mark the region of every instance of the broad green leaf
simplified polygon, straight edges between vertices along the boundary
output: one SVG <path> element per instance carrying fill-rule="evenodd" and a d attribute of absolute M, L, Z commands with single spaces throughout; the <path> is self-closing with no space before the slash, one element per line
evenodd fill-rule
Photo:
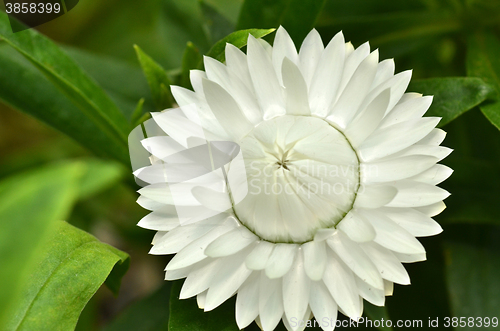
<path fill-rule="evenodd" d="M 0 272 L 0 330 L 6 330 L 5 323 L 12 320 L 14 308 L 23 297 L 22 292 L 32 266 L 38 263 L 41 249 L 52 229 L 55 221 L 66 217 L 78 193 L 78 181 L 83 169 L 80 164 L 71 164 L 64 167 L 49 167 L 10 177 L 0 182 L 0 249 L 0 259 L 3 263 Z"/>
<path fill-rule="evenodd" d="M 175 281 L 173 284 L 170 299 L 170 317 L 168 327 L 168 331 L 238 331 L 239 329 L 236 324 L 235 319 L 235 302 L 234 298 L 227 301 L 217 308 L 210 312 L 205 312 L 198 307 L 196 298 L 179 300 L 179 296 L 183 281 Z"/>
<path fill-rule="evenodd" d="M 205 30 L 207 30 L 208 38 L 211 43 L 221 39 L 234 31 L 235 25 L 229 21 L 226 17 L 221 14 L 211 5 L 204 0 L 200 0 L 200 4 L 204 19 Z"/>
<path fill-rule="evenodd" d="M 118 317 L 105 327 L 104 326 L 103 331 L 124 331 L 128 330 L 133 331 L 168 331 L 170 290 L 172 282 L 165 282 L 165 284 L 159 289 L 150 295 L 138 301 L 133 303 L 118 315 Z"/>
<path fill-rule="evenodd" d="M 381 322 L 382 320 L 386 321 L 390 319 L 388 312 L 386 307 L 381 307 L 375 306 L 365 301 L 363 307 L 364 305 L 364 315 L 370 319 L 370 320 L 375 321 Z M 379 330 L 386 331 L 390 331 L 394 329 L 385 325 L 377 328 Z"/>
<path fill-rule="evenodd" d="M 179 81 L 180 86 L 190 89 L 193 89 L 190 81 L 190 70 L 195 69 L 200 69 L 202 65 L 202 57 L 199 51 L 193 43 L 188 42 L 185 49 L 182 60 L 182 65 L 181 69 L 180 82 Z"/>
<path fill-rule="evenodd" d="M 435 78 L 420 80 L 415 80 L 410 83 L 408 91 L 420 93 L 424 95 L 434 95 L 433 102 L 425 116 L 433 116 L 442 117 L 439 126 L 443 126 L 456 118 L 465 112 L 476 106 L 485 100 L 492 92 L 491 87 L 479 78 L 463 77 L 456 77 L 452 78 Z"/>
<path fill-rule="evenodd" d="M 220 40 L 215 44 L 212 47 L 206 55 L 212 57 L 222 62 L 226 61 L 225 60 L 225 51 L 226 43 L 232 44 L 239 48 L 246 46 L 249 34 L 253 35 L 256 38 L 261 38 L 275 31 L 274 27 L 273 29 L 252 29 L 242 30 L 234 32 Z"/>
<path fill-rule="evenodd" d="M 480 108 L 481 110 L 485 116 L 496 128 L 500 130 L 500 100 L 498 101 L 494 101 L 481 105 Z"/>
<path fill-rule="evenodd" d="M 31 115 L 64 133 L 99 156 L 106 157 L 111 157 L 125 164 L 129 164 L 129 158 L 126 146 L 112 139 L 104 133 L 96 123 L 91 120 L 82 112 L 43 75 L 30 63 L 11 48 L 3 44 L 0 48 L 0 92 L 0 98 L 8 105 Z"/>
<path fill-rule="evenodd" d="M 153 99 L 158 110 L 163 110 L 172 107 L 173 102 L 173 98 L 170 91 L 170 80 L 165 70 L 149 56 L 141 50 L 139 46 L 135 45 L 134 47 L 139 61 L 149 85 Z"/>
<path fill-rule="evenodd" d="M 237 30 L 253 28 L 276 28 L 282 25 L 287 31 L 298 46 L 313 27 L 326 0 L 280 0 L 276 1 L 256 0 L 245 0 L 241 10 L 237 25 Z"/>
<path fill-rule="evenodd" d="M 482 112 L 494 126 L 500 129 L 500 41 L 493 33 L 485 32 L 477 32 L 469 37 L 468 41 L 467 56 L 467 72 L 468 76 L 480 77 L 486 82 L 492 85 L 496 91 L 491 103 L 480 106 Z"/>
<path fill-rule="evenodd" d="M 121 278 L 128 267 L 129 260 L 127 254 L 111 246 L 101 243 L 93 236 L 62 221 L 57 223 L 53 236 L 45 248 L 43 253 L 36 266 L 32 271 L 21 301 L 9 322 L 6 330 L 73 330 L 82 310 L 93 295 L 105 281 L 110 289 L 117 292 Z"/>
<path fill-rule="evenodd" d="M 87 50 L 63 46 L 65 52 L 74 59 L 77 64 L 97 82 L 120 108 L 124 115 L 130 120 L 138 102 L 143 97 L 146 102 L 144 107 L 146 112 L 154 111 L 153 105 L 148 84 L 144 79 L 143 73 L 139 65 L 136 61 L 131 64 L 117 58 L 105 56 L 86 51 Z"/>
<path fill-rule="evenodd" d="M 500 251 L 497 249 L 491 249 L 488 247 L 480 247 L 466 243 L 450 242 L 445 245 L 447 283 L 453 316 L 460 317 L 473 317 L 490 318 L 495 317 L 499 318 L 498 314 L 500 310 L 500 281 L 499 277 L 500 273 Z M 480 329 L 478 325 L 471 327 L 467 325 L 464 327 L 460 327 L 460 330 L 476 330 Z"/>
<path fill-rule="evenodd" d="M 124 116 L 117 107 L 105 93 L 74 61 L 49 39 L 40 34 L 33 29 L 24 30 L 15 34 L 11 32 L 7 15 L 2 13 L 0 17 L 0 37 L 22 54 L 57 87 L 92 121 L 108 136 L 124 148 L 126 148 L 126 140 L 131 127 Z"/>

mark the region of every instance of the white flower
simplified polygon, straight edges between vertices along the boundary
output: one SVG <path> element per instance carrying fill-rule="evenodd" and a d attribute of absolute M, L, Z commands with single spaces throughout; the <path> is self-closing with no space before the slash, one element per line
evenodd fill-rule
<path fill-rule="evenodd" d="M 445 137 L 445 131 L 435 128 L 440 118 L 422 117 L 430 105 L 433 97 L 405 92 L 411 77 L 410 70 L 394 75 L 394 63 L 392 59 L 379 62 L 377 49 L 370 53 L 369 43 L 365 43 L 356 49 L 339 32 L 325 48 L 319 34 L 312 29 L 298 52 L 286 31 L 282 27 L 277 31 L 274 47 L 249 35 L 247 55 L 229 43 L 225 49 L 226 65 L 206 56 L 204 61 L 206 71 L 191 71 L 191 81 L 195 91 L 173 86 L 172 91 L 180 108 L 152 115 L 157 124 L 169 137 L 148 138 L 143 143 L 157 160 L 134 174 L 152 184 L 140 190 L 139 204 L 152 211 L 138 225 L 158 231 L 150 254 L 176 254 L 166 268 L 166 280 L 186 278 L 180 298 L 196 296 L 200 307 L 209 312 L 236 293 L 236 322 L 241 329 L 255 320 L 265 330 L 273 330 L 282 319 L 288 330 L 303 329 L 297 321 L 336 319 L 337 310 L 354 319 L 362 315 L 363 299 L 380 306 L 384 305 L 385 296 L 393 293 L 393 283 L 410 284 L 410 279 L 401 262 L 425 261 L 425 249 L 415 237 L 435 235 L 443 230 L 432 218 L 446 208 L 442 201 L 450 194 L 436 185 L 450 176 L 453 170 L 437 163 L 451 153 L 450 149 L 439 146 Z M 193 171 L 182 152 L 208 148 L 207 142 L 235 142 L 242 150 L 225 151 L 226 159 L 206 171 Z M 240 159 L 239 177 L 229 175 Z M 322 324 L 323 330 L 334 330 L 335 322 Z"/>

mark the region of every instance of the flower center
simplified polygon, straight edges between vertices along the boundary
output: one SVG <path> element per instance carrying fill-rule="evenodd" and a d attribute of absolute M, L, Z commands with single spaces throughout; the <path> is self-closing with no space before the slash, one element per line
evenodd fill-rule
<path fill-rule="evenodd" d="M 264 240 L 275 242 L 300 243 L 312 240 L 317 229 L 335 227 L 352 207 L 359 184 L 359 162 L 356 154 L 343 134 L 322 119 L 311 117 L 286 115 L 262 122 L 247 136 L 240 143 L 245 163 L 248 185 L 248 195 L 239 203 L 233 206 L 235 214 L 243 224 Z"/>

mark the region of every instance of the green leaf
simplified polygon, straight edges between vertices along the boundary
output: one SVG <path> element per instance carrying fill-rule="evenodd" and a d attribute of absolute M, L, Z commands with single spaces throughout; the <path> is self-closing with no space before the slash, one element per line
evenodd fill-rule
<path fill-rule="evenodd" d="M 68 135 L 83 146 L 88 148 L 97 155 L 104 157 L 111 157 L 125 164 L 130 162 L 126 146 L 112 139 L 104 133 L 96 123 L 91 120 L 30 63 L 18 53 L 6 45 L 1 45 L 0 50 L 0 93 L 0 98 L 7 104 L 17 109 L 29 114 Z"/>
<path fill-rule="evenodd" d="M 461 77 L 454 77 L 452 78 L 435 78 L 420 80 L 415 80 L 410 83 L 408 91 L 421 93 L 421 94 L 434 96 L 433 102 L 425 116 L 432 116 L 443 117 L 438 126 L 443 126 L 456 118 L 465 112 L 475 107 L 485 100 L 492 92 L 492 88 L 479 78 Z"/>
<path fill-rule="evenodd" d="M 185 49 L 182 60 L 182 65 L 181 69 L 180 82 L 179 81 L 180 86 L 190 89 L 193 89 L 190 81 L 190 70 L 195 69 L 200 69 L 202 66 L 202 57 L 199 51 L 193 43 L 188 42 Z"/>
<path fill-rule="evenodd" d="M 153 99 L 158 110 L 163 110 L 172 107 L 173 102 L 173 98 L 170 91 L 170 81 L 165 70 L 149 56 L 141 50 L 139 46 L 135 45 L 134 46 L 137 56 L 149 85 Z"/>
<path fill-rule="evenodd" d="M 390 320 L 390 318 L 386 307 L 381 307 L 370 304 L 370 303 L 365 301 L 363 307 L 364 305 L 364 313 L 370 320 L 375 321 L 382 321 L 382 319 L 385 321 Z M 394 329 L 383 324 L 385 325 L 377 328 L 378 329 L 384 331 L 390 331 Z"/>
<path fill-rule="evenodd" d="M 100 54 L 91 53 L 85 50 L 65 46 L 63 48 L 65 52 L 74 59 L 77 64 L 97 82 L 120 108 L 126 118 L 131 119 L 137 104 L 137 100 L 144 98 L 146 103 L 145 107 L 145 111 L 154 111 L 153 105 L 148 84 L 143 78 L 143 72 L 137 62 L 130 63 L 125 62 L 117 58 L 104 56 Z"/>
<path fill-rule="evenodd" d="M 480 106 L 481 110 L 488 120 L 500 130 L 500 41 L 493 33 L 485 32 L 479 32 L 469 37 L 467 46 L 467 72 L 468 76 L 474 76 L 482 78 L 486 82 L 492 85 L 496 91 L 491 103 Z"/>
<path fill-rule="evenodd" d="M 12 33 L 7 15 L 2 13 L 0 17 L 0 36 L 10 45 L 23 55 L 57 87 L 92 121 L 108 136 L 126 149 L 127 136 L 130 130 L 129 123 L 117 107 L 100 87 L 76 65 L 74 61 L 49 39 L 32 29 L 25 30 L 17 33 Z"/>
<path fill-rule="evenodd" d="M 445 247 L 447 283 L 453 315 L 457 317 L 482 317 L 490 317 L 488 318 L 497 317 L 500 310 L 500 281 L 498 275 L 500 275 L 500 251 L 497 249 L 490 249 L 486 247 L 479 247 L 466 243 L 447 243 Z M 480 327 L 467 327 L 461 329 L 467 330 L 476 330 Z"/>
<path fill-rule="evenodd" d="M 225 62 L 225 51 L 226 43 L 232 44 L 239 48 L 246 46 L 249 34 L 253 35 L 256 38 L 261 38 L 275 31 L 274 27 L 273 29 L 250 29 L 238 31 L 234 32 L 222 39 L 212 46 L 207 55 L 216 59 L 221 62 Z"/>
<path fill-rule="evenodd" d="M 126 330 L 141 331 L 168 331 L 170 290 L 172 282 L 165 282 L 162 287 L 150 295 L 132 304 L 121 312 L 118 317 L 105 327 L 104 327 L 103 331 L 122 331 Z"/>
<path fill-rule="evenodd" d="M 38 263 L 41 248 L 50 234 L 55 221 L 66 217 L 77 195 L 78 181 L 82 171 L 81 164 L 71 164 L 64 167 L 50 167 L 10 177 L 0 182 L 0 220 L 0 259 L 3 263 L 0 272 L 0 329 L 5 330 L 5 323 L 12 320 L 13 308 L 22 298 L 23 285 L 28 281 L 28 274 L 32 266 Z"/>
<path fill-rule="evenodd" d="M 120 280 L 127 268 L 129 262 L 128 255 L 111 246 L 101 243 L 93 236 L 62 221 L 57 223 L 54 235 L 49 242 L 37 266 L 32 272 L 20 304 L 17 308 L 15 314 L 8 325 L 7 330 L 73 330 L 80 314 L 86 304 L 104 282 L 116 293 Z"/>
<path fill-rule="evenodd" d="M 297 45 L 302 41 L 314 26 L 321 10 L 326 1 L 324 0 L 280 0 L 276 1 L 256 0 L 245 0 L 241 10 L 237 25 L 237 30 L 253 28 L 277 28 L 282 24 Z"/>
<path fill-rule="evenodd" d="M 170 318 L 168 326 L 168 331 L 238 331 L 239 329 L 236 324 L 235 319 L 235 302 L 234 298 L 228 300 L 211 312 L 205 312 L 198 307 L 196 298 L 179 300 L 179 296 L 183 281 L 175 281 L 173 284 L 170 299 Z"/>

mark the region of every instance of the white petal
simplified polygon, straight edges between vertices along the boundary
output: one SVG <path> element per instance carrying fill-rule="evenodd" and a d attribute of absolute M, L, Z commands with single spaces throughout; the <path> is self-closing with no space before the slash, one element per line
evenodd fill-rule
<path fill-rule="evenodd" d="M 259 293 L 260 273 L 254 271 L 247 279 L 243 284 L 238 291 L 236 303 L 236 321 L 239 328 L 242 329 L 246 327 L 258 316 L 259 310 Z"/>
<path fill-rule="evenodd" d="M 254 128 L 253 126 L 244 115 L 234 99 L 218 84 L 205 79 L 202 81 L 207 101 L 213 113 L 224 129 L 235 141 L 238 141 Z"/>
<path fill-rule="evenodd" d="M 378 95 L 387 88 L 391 88 L 391 99 L 389 103 L 388 110 L 389 111 L 400 101 L 410 81 L 412 72 L 410 70 L 399 73 L 384 82 L 380 84 L 368 93 L 361 106 L 361 109 L 368 104 Z"/>
<path fill-rule="evenodd" d="M 324 49 L 324 46 L 320 36 L 316 29 L 312 29 L 306 37 L 303 42 L 300 49 L 299 54 L 300 64 L 300 68 L 306 82 L 307 86 L 311 86 L 311 81 L 318 64 L 319 60 Z"/>
<path fill-rule="evenodd" d="M 340 81 L 339 91 L 336 98 L 333 100 L 335 101 L 338 99 L 351 79 L 354 73 L 358 68 L 360 64 L 370 53 L 370 46 L 368 42 L 366 42 L 354 50 L 353 45 L 349 42 L 344 45 L 345 51 L 345 64 L 343 69 L 341 83 Z"/>
<path fill-rule="evenodd" d="M 382 213 L 377 211 L 363 212 L 363 216 L 370 220 L 375 229 L 377 234 L 374 241 L 384 247 L 396 252 L 408 254 L 425 253 L 425 249 L 417 239 L 405 230 L 395 223 Z"/>
<path fill-rule="evenodd" d="M 386 205 L 389 207 L 418 207 L 432 204 L 446 199 L 450 194 L 445 190 L 433 185 L 406 180 L 402 180 L 392 184 L 398 189 L 398 193 L 396 196 L 391 202 Z"/>
<path fill-rule="evenodd" d="M 369 161 L 396 153 L 412 145 L 424 137 L 434 129 L 441 118 L 434 118 L 428 117 L 415 120 L 411 120 L 401 123 L 396 124 L 384 129 L 377 130 L 363 142 L 359 148 L 358 153 L 364 161 Z"/>
<path fill-rule="evenodd" d="M 384 211 L 389 218 L 402 227 L 414 236 L 418 237 L 435 235 L 440 233 L 443 231 L 441 227 L 438 223 L 428 216 L 414 209 L 410 208 L 384 208 Z"/>
<path fill-rule="evenodd" d="M 212 257 L 219 257 L 231 255 L 236 253 L 258 240 L 258 237 L 243 226 L 241 226 L 221 236 L 211 243 L 205 250 L 205 255 Z"/>
<path fill-rule="evenodd" d="M 166 204 L 185 206 L 195 206 L 200 204 L 194 197 L 191 193 L 189 189 L 185 190 L 178 190 L 178 192 L 183 194 L 178 194 L 174 197 L 168 184 L 166 183 L 159 183 L 146 186 L 138 191 L 141 195 L 149 199 Z"/>
<path fill-rule="evenodd" d="M 407 100 L 406 102 L 400 103 L 393 108 L 387 115 L 384 119 L 381 124 L 381 128 L 387 127 L 394 124 L 403 122 L 408 120 L 422 117 L 430 106 L 432 102 L 433 98 L 432 96 L 424 96 L 426 97 L 415 98 Z"/>
<path fill-rule="evenodd" d="M 236 225 L 232 219 L 228 219 L 227 221 L 220 225 L 215 227 L 209 232 L 198 239 L 192 242 L 185 247 L 176 254 L 170 261 L 167 266 L 167 270 L 172 270 L 186 267 L 193 264 L 198 262 L 206 258 L 207 256 L 204 252 L 207 246 L 212 242 L 218 238 L 231 230 L 235 229 Z"/>
<path fill-rule="evenodd" d="M 289 271 L 292 265 L 296 255 L 298 246 L 299 245 L 291 244 L 277 243 L 275 247 L 270 256 L 267 262 L 265 271 L 267 276 L 272 279 L 281 277 Z"/>
<path fill-rule="evenodd" d="M 419 262 L 427 260 L 426 259 L 426 253 L 405 254 L 404 253 L 394 252 L 393 252 L 396 257 L 402 262 L 407 263 Z"/>
<path fill-rule="evenodd" d="M 206 299 L 207 291 L 205 291 L 201 293 L 196 296 L 198 306 L 200 309 L 204 309 L 205 305 L 205 303 Z"/>
<path fill-rule="evenodd" d="M 260 277 L 259 300 L 259 315 L 263 330 L 267 331 L 273 330 L 278 324 L 281 319 L 284 312 L 282 292 L 282 278 L 274 279 L 270 279 L 262 272 Z"/>
<path fill-rule="evenodd" d="M 217 274 L 217 271 L 220 266 L 220 260 L 206 259 L 203 265 L 199 268 L 195 268 L 188 276 L 184 282 L 179 295 L 179 299 L 185 299 L 193 296 L 203 292 L 209 288 L 213 276 Z"/>
<path fill-rule="evenodd" d="M 228 68 L 233 74 L 241 79 L 241 80 L 252 93 L 252 95 L 256 95 L 253 86 L 253 85 L 248 67 L 247 58 L 246 54 L 238 48 L 230 43 L 226 43 L 225 53 L 226 59 L 226 64 Z"/>
<path fill-rule="evenodd" d="M 392 186 L 382 185 L 362 185 L 358 190 L 356 199 L 354 205 L 355 208 L 367 208 L 372 209 L 381 207 L 386 205 L 392 201 L 397 194 L 397 189 Z"/>
<path fill-rule="evenodd" d="M 183 112 L 178 108 L 176 109 L 172 109 L 167 112 L 153 112 L 151 115 L 157 125 L 173 139 L 178 143 L 187 148 L 189 147 L 188 140 L 194 138 L 205 139 L 205 133 L 201 124 L 194 122 L 187 118 Z"/>
<path fill-rule="evenodd" d="M 335 99 L 338 92 L 338 88 L 341 80 L 344 62 L 344 56 L 345 52 L 344 39 L 342 32 L 338 32 L 333 38 L 322 53 L 311 82 L 309 93 L 309 99 L 312 113 L 321 117 L 326 115 L 331 104 Z"/>
<path fill-rule="evenodd" d="M 274 250 L 275 244 L 266 241 L 258 242 L 256 246 L 251 253 L 247 256 L 246 260 L 246 264 L 249 269 L 256 270 L 261 270 L 265 269 L 265 268 L 273 250 Z"/>
<path fill-rule="evenodd" d="M 322 281 L 311 282 L 309 302 L 312 312 L 317 321 L 322 324 L 322 329 L 325 331 L 333 331 L 335 327 L 337 316 L 337 305 L 325 285 Z M 325 320 L 328 323 L 324 323 Z"/>
<path fill-rule="evenodd" d="M 436 185 L 439 184 L 445 180 L 450 177 L 454 170 L 446 166 L 440 164 L 436 164 L 430 169 L 415 176 L 409 179 L 416 181 L 432 185 Z"/>
<path fill-rule="evenodd" d="M 165 204 L 151 199 L 147 198 L 146 197 L 141 195 L 136 201 L 142 208 L 152 211 L 160 209 L 166 206 Z M 174 208 L 176 207 L 169 205 L 168 204 L 169 207 Z"/>
<path fill-rule="evenodd" d="M 326 250 L 326 246 L 324 241 L 317 242 L 315 241 L 311 241 L 306 243 L 301 246 L 303 251 L 304 259 L 305 271 L 311 280 L 316 281 L 321 280 L 326 266 L 327 259 Z"/>
<path fill-rule="evenodd" d="M 445 203 L 442 200 L 438 202 L 430 205 L 418 207 L 416 208 L 415 209 L 430 217 L 433 217 L 441 213 L 446 207 Z"/>
<path fill-rule="evenodd" d="M 359 290 L 359 292 L 360 296 L 364 298 L 366 300 L 374 305 L 379 306 L 384 306 L 385 300 L 385 291 L 382 289 L 377 289 L 368 284 L 360 279 L 359 277 L 355 277 L 356 283 Z"/>
<path fill-rule="evenodd" d="M 388 296 L 392 296 L 393 294 L 394 287 L 394 283 L 386 280 L 384 280 L 384 285 L 385 295 Z"/>
<path fill-rule="evenodd" d="M 385 279 L 399 284 L 406 285 L 410 284 L 410 279 L 408 274 L 406 270 L 394 253 L 387 249 L 375 243 L 371 242 L 369 243 L 365 243 L 361 245 L 362 248 L 377 268 L 381 276 Z"/>
<path fill-rule="evenodd" d="M 304 269 L 305 268 L 303 259 L 302 252 L 298 252 L 297 257 L 289 272 L 283 277 L 283 297 L 285 314 L 289 321 L 292 317 L 302 316 L 306 313 L 310 291 L 310 280 L 307 276 Z M 292 329 L 296 331 L 298 326 Z"/>
<path fill-rule="evenodd" d="M 268 54 L 261 44 L 251 35 L 249 35 L 248 40 L 247 51 L 248 65 L 258 100 L 264 115 L 264 119 L 269 119 L 285 113 L 285 104 L 283 96 L 283 92 Z"/>
<path fill-rule="evenodd" d="M 299 58 L 294 44 L 292 40 L 286 30 L 281 26 L 280 26 L 276 32 L 275 39 L 273 44 L 272 59 L 273 66 L 279 81 L 283 86 L 282 75 L 282 65 L 284 58 L 288 58 L 293 63 L 297 65 L 299 62 Z"/>
<path fill-rule="evenodd" d="M 190 70 L 190 80 L 193 87 L 194 91 L 198 94 L 203 98 L 204 98 L 204 94 L 202 84 L 202 79 L 206 79 L 207 77 L 206 73 L 204 71 L 198 70 Z"/>
<path fill-rule="evenodd" d="M 344 133 L 348 138 L 351 144 L 354 148 L 358 147 L 377 127 L 385 114 L 390 98 L 390 91 L 388 88 L 378 96 L 363 110 L 359 114 L 347 127 Z"/>
<path fill-rule="evenodd" d="M 201 221 L 200 223 L 182 226 L 177 227 L 158 240 L 151 249 L 149 253 L 155 255 L 173 254 L 178 252 L 186 246 L 193 241 L 197 239 L 209 231 L 213 227 L 200 225 Z"/>
<path fill-rule="evenodd" d="M 383 289 L 383 282 L 378 271 L 368 257 L 360 247 L 359 244 L 354 242 L 347 237 L 340 230 L 333 236 L 327 240 L 327 244 L 358 277 L 372 286 L 379 289 Z"/>
<path fill-rule="evenodd" d="M 394 76 L 395 66 L 394 60 L 392 59 L 387 59 L 382 61 L 378 64 L 378 65 L 376 74 L 373 82 L 371 88 L 372 89 L 376 87 L 383 82 L 384 82 L 393 76 Z"/>
<path fill-rule="evenodd" d="M 228 192 L 221 192 L 207 187 L 201 186 L 196 186 L 190 191 L 194 197 L 201 205 L 206 207 L 214 211 L 222 212 L 226 211 L 232 207 L 232 204 Z"/>
<path fill-rule="evenodd" d="M 244 262 L 245 250 L 237 254 L 219 259 L 221 260 L 220 269 L 216 273 L 212 279 L 208 291 L 204 311 L 210 311 L 217 307 L 233 295 L 252 272 L 251 270 L 246 267 Z"/>
<path fill-rule="evenodd" d="M 138 224 L 141 227 L 147 229 L 161 231 L 169 231 L 180 225 L 179 220 L 176 214 L 167 214 L 159 212 L 153 212 L 142 218 Z"/>
<path fill-rule="evenodd" d="M 446 132 L 443 130 L 438 128 L 434 128 L 427 136 L 420 140 L 417 144 L 428 145 L 438 146 L 439 145 L 443 142 L 446 136 Z"/>
<path fill-rule="evenodd" d="M 367 57 L 361 63 L 354 73 L 340 96 L 335 104 L 331 109 L 327 118 L 330 121 L 337 124 L 340 128 L 344 129 L 361 108 L 363 97 L 368 91 L 372 83 L 376 73 L 378 61 L 378 50 L 376 50 Z"/>
<path fill-rule="evenodd" d="M 195 266 L 190 266 L 185 268 L 173 270 L 166 270 L 165 276 L 165 280 L 174 280 L 186 278 L 193 269 L 194 267 L 198 267 L 201 265 L 199 264 Z"/>
<path fill-rule="evenodd" d="M 141 143 L 146 150 L 160 159 L 163 159 L 169 156 L 185 150 L 185 147 L 175 141 L 173 138 L 165 136 L 157 136 L 148 138 L 142 140 Z"/>
<path fill-rule="evenodd" d="M 248 88 L 238 76 L 217 60 L 209 57 L 204 57 L 205 69 L 207 73 L 208 79 L 218 84 L 226 90 L 234 99 L 245 116 L 252 123 L 257 124 L 262 121 L 262 115 L 253 91 Z"/>
<path fill-rule="evenodd" d="M 314 237 L 314 241 L 316 242 L 320 242 L 326 240 L 333 235 L 336 231 L 336 229 L 334 228 L 327 228 L 323 229 L 318 229 Z"/>
<path fill-rule="evenodd" d="M 362 174 L 364 182 L 371 183 L 376 183 L 391 182 L 415 176 L 433 167 L 438 161 L 438 159 L 432 156 L 418 155 L 411 155 L 387 160 L 370 162 L 363 165 L 364 172 Z"/>
<path fill-rule="evenodd" d="M 375 230 L 371 224 L 364 218 L 353 208 L 340 222 L 337 227 L 339 229 L 343 232 L 352 240 L 356 242 L 365 242 L 373 240 L 375 237 Z"/>
<path fill-rule="evenodd" d="M 283 62 L 282 70 L 283 84 L 285 88 L 286 98 L 286 112 L 290 115 L 311 115 L 308 98 L 308 91 L 306 83 L 298 67 L 289 59 L 285 58 Z"/>
<path fill-rule="evenodd" d="M 421 155 L 434 156 L 440 161 L 449 155 L 453 150 L 447 147 L 427 145 L 423 145 L 416 143 L 416 144 L 404 149 L 397 153 L 391 155 L 383 159 L 392 159 L 410 155 Z"/>
<path fill-rule="evenodd" d="M 356 319 L 360 317 L 360 303 L 358 291 L 352 271 L 347 268 L 343 263 L 339 261 L 339 258 L 330 253 L 329 259 L 324 273 L 323 280 L 330 293 L 337 304 L 339 308 L 341 308 L 345 315 L 353 319 Z"/>

